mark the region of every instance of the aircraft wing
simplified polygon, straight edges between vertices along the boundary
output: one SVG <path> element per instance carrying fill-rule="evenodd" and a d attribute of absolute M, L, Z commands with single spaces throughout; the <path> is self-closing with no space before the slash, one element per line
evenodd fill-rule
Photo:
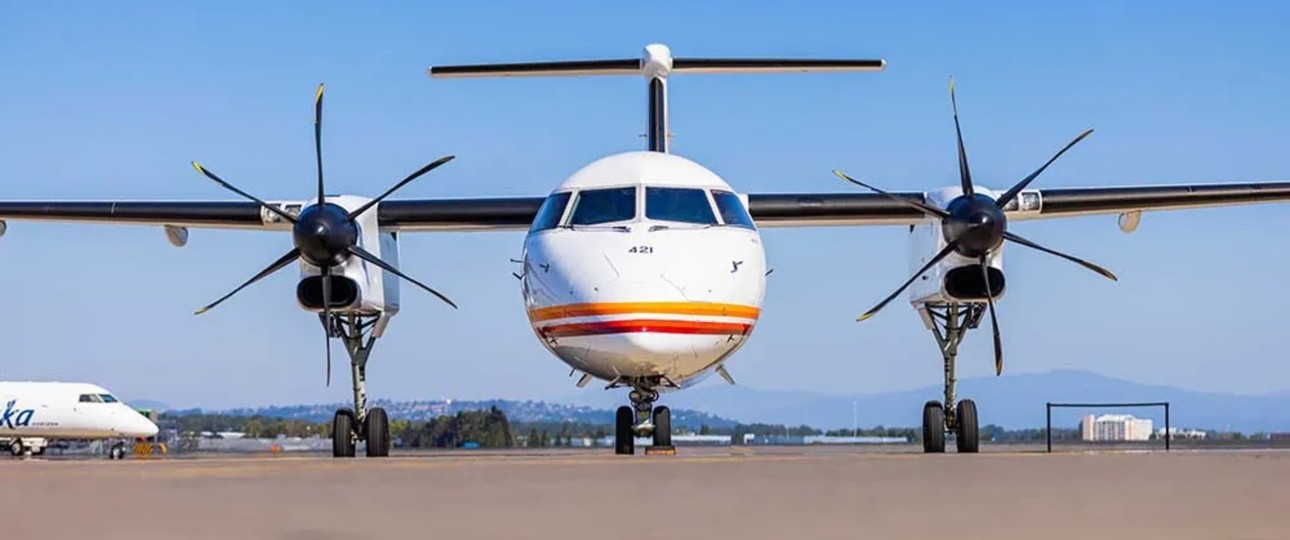
<path fill-rule="evenodd" d="M 1010 219 L 1017 220 L 1215 207 L 1290 201 L 1290 182 L 1041 189 L 1024 191 L 1005 207 Z M 289 223 L 253 202 L 197 201 L 0 201 L 0 220 L 122 224 L 208 228 L 288 230 Z M 760 227 L 903 225 L 921 223 L 925 218 L 920 212 L 896 200 L 874 193 L 790 193 L 782 194 L 748 194 L 749 212 Z M 383 229 L 413 231 L 527 230 L 544 197 L 497 198 L 388 200 L 377 207 L 379 221 Z M 298 213 L 305 201 L 266 201 L 292 214 Z M 919 191 L 893 194 L 917 202 L 924 202 L 927 196 Z"/>
<path fill-rule="evenodd" d="M 254 202 L 170 201 L 0 201 L 0 220 L 168 226 L 199 228 L 289 230 L 290 224 L 277 215 Z M 435 199 L 431 200 L 388 200 L 377 206 L 378 218 L 383 228 L 422 231 L 527 230 L 545 197 L 517 197 L 510 198 Z M 295 216 L 309 201 L 265 201 Z"/>
<path fill-rule="evenodd" d="M 1070 188 L 1026 190 L 1006 205 L 1005 210 L 1011 220 L 1045 219 L 1089 215 L 1189 209 L 1290 201 L 1290 182 L 1250 183 Z M 871 193 L 832 193 L 828 194 L 749 194 L 748 200 L 749 211 L 759 227 L 898 225 L 918 224 L 927 219 L 920 211 L 883 195 Z M 925 193 L 892 193 L 915 202 L 927 202 Z"/>

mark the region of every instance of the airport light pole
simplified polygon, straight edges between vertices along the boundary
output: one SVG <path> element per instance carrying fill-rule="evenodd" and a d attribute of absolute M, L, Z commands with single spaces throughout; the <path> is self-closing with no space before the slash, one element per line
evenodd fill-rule
<path fill-rule="evenodd" d="M 857 416 L 856 409 L 857 403 L 854 399 L 852 403 L 853 421 L 853 437 L 858 437 L 857 420 Z"/>

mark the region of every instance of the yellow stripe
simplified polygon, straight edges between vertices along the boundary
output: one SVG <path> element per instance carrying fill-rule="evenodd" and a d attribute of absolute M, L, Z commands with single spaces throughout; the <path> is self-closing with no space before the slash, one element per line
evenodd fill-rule
<path fill-rule="evenodd" d="M 575 317 L 602 316 L 632 314 L 653 314 L 705 316 L 719 316 L 755 319 L 759 316 L 760 308 L 753 306 L 735 304 L 700 302 L 621 302 L 619 303 L 591 303 L 569 304 L 533 309 L 528 312 L 529 319 L 533 322 Z"/>

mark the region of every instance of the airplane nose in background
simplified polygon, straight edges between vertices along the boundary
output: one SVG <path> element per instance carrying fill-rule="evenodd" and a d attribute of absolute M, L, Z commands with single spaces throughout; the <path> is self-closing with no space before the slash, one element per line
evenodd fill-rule
<path fill-rule="evenodd" d="M 159 431 L 159 427 L 146 417 L 133 411 L 129 411 L 127 416 L 128 420 L 122 423 L 121 429 L 122 435 L 133 437 L 141 437 L 145 438 L 155 436 Z"/>
<path fill-rule="evenodd" d="M 136 434 L 132 435 L 138 437 L 153 437 L 159 432 L 159 428 L 152 422 L 144 418 Z"/>

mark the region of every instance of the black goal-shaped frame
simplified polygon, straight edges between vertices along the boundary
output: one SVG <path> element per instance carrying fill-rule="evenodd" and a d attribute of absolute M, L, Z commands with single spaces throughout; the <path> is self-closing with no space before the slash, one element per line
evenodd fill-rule
<path fill-rule="evenodd" d="M 1052 453 L 1052 408 L 1129 408 L 1152 407 L 1163 407 L 1164 413 L 1165 432 L 1164 437 L 1166 452 L 1170 449 L 1171 432 L 1170 427 L 1170 402 L 1109 403 L 1059 403 L 1047 402 L 1046 406 L 1047 426 L 1046 425 L 1047 452 Z"/>

